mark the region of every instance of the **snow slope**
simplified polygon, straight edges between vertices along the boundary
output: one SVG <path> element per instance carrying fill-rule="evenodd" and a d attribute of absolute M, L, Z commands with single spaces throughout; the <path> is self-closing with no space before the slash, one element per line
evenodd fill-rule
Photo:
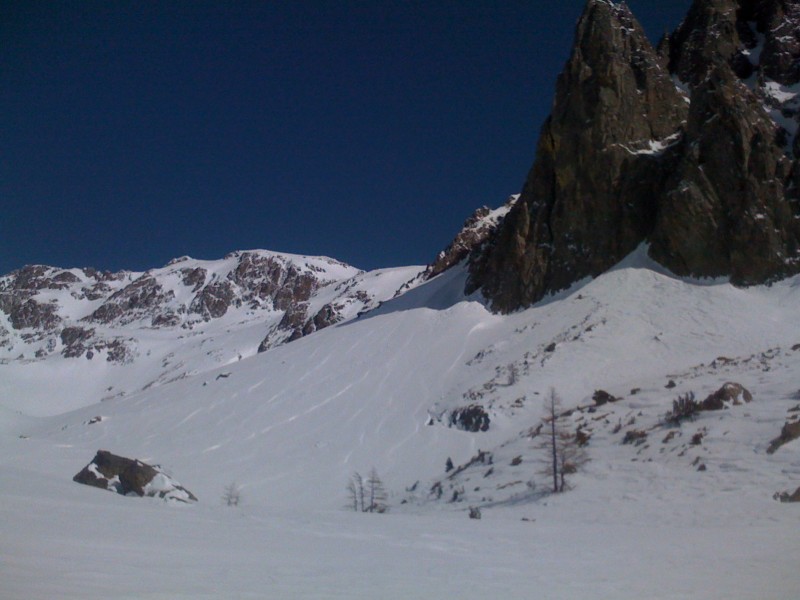
<path fill-rule="evenodd" d="M 509 317 L 490 314 L 478 299 L 461 297 L 465 271 L 457 267 L 357 319 L 220 368 L 58 415 L 56 396 L 46 418 L 18 413 L 35 381 L 4 381 L 0 434 L 0 582 L 8 598 L 192 597 L 269 598 L 450 598 L 784 598 L 797 590 L 798 505 L 775 502 L 773 493 L 800 486 L 800 440 L 767 455 L 766 447 L 798 404 L 795 375 L 800 359 L 800 278 L 765 287 L 737 289 L 724 282 L 687 282 L 651 268 L 641 249 L 615 270 Z M 603 389 L 622 399 L 593 411 L 576 411 L 571 418 L 591 432 L 588 466 L 573 478 L 573 491 L 548 497 L 531 433 L 542 417 L 541 398 L 553 385 L 569 407 L 589 406 L 594 389 Z M 100 448 L 161 465 L 201 499 L 194 507 L 173 507 L 156 501 L 126 498 L 75 484 L 70 480 Z M 737 381 L 753 392 L 754 402 L 699 416 L 667 440 L 661 417 L 678 394 L 692 391 L 702 399 L 726 381 Z M 348 512 L 345 485 L 354 470 L 365 474 L 375 466 L 389 490 L 389 514 L 370 515 Z M 472 433 L 448 426 L 449 411 L 478 402 L 492 418 L 489 431 Z M 243 505 L 237 509 L 221 506 L 222 489 L 233 481 L 242 486 Z M 481 450 L 492 457 L 449 476 L 444 469 L 447 457 L 463 467 Z M 646 445 L 622 444 L 627 430 L 648 430 Z M 482 507 L 482 521 L 466 519 L 469 505 Z M 429 492 L 438 481 L 447 492 L 440 498 Z M 700 445 L 688 440 L 703 429 Z"/>

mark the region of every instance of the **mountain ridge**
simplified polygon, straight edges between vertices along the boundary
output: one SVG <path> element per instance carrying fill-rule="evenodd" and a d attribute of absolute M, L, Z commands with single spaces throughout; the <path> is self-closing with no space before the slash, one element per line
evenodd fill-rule
<path fill-rule="evenodd" d="M 216 262 L 180 257 L 161 267 L 142 272 L 101 273 L 93 269 L 64 269 L 39 265 L 24 267 L 0 278 L 0 368 L 35 373 L 60 372 L 62 361 L 93 374 L 69 394 L 64 408 L 129 394 L 136 390 L 186 377 L 214 366 L 245 358 L 331 325 L 351 319 L 392 296 L 401 285 L 413 279 L 422 268 L 412 267 L 364 272 L 333 259 L 254 250 L 232 252 Z M 176 348 L 182 348 L 183 357 L 175 358 Z M 231 346 L 231 335 L 239 341 Z"/>

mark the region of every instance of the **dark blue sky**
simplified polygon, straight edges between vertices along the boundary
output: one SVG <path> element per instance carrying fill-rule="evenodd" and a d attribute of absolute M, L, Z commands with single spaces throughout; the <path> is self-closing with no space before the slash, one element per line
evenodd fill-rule
<path fill-rule="evenodd" d="M 0 274 L 29 263 L 139 270 L 159 266 L 182 254 L 215 259 L 232 250 L 258 247 L 287 252 L 329 255 L 366 269 L 428 262 L 452 237 L 466 217 L 481 204 L 498 205 L 518 191 L 533 160 L 538 131 L 550 108 L 556 77 L 567 58 L 583 0 L 501 0 L 207 2 L 200 0 L 145 2 L 4 0 L 0 6 Z M 691 0 L 628 0 L 652 39 L 679 24 Z"/>

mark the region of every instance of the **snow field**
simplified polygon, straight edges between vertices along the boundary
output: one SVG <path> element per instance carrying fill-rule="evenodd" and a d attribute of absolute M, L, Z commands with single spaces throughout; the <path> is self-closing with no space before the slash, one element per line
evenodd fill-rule
<path fill-rule="evenodd" d="M 798 509 L 772 500 L 772 493 L 800 486 L 800 441 L 788 444 L 770 456 L 764 451 L 798 401 L 794 374 L 800 366 L 800 316 L 797 279 L 744 291 L 720 282 L 687 282 L 650 270 L 640 252 L 614 271 L 506 318 L 491 314 L 479 301 L 459 297 L 465 273 L 453 270 L 358 319 L 238 362 L 58 415 L 55 395 L 47 418 L 16 413 L 33 380 L 6 382 L 0 430 L 0 579 L 4 598 L 192 597 L 269 598 L 452 598 L 785 598 L 797 590 Z M 573 477 L 574 490 L 559 496 L 543 496 L 533 443 L 524 433 L 540 422 L 541 399 L 551 385 L 563 396 L 565 408 L 590 405 L 593 390 L 605 389 L 622 400 L 570 418 L 592 428 L 587 469 Z M 100 448 L 161 465 L 201 500 L 185 507 L 121 497 L 70 482 Z M 694 391 L 700 400 L 726 381 L 739 381 L 753 393 L 754 402 L 701 416 L 668 441 L 659 420 L 677 394 Z M 374 465 L 389 490 L 389 515 L 364 515 L 348 512 L 345 484 L 354 470 L 365 475 Z M 492 452 L 495 473 L 486 477 L 487 465 L 464 471 L 454 483 L 464 487 L 464 502 L 435 501 L 427 494 L 432 482 L 445 480 L 444 460 L 465 464 L 479 450 Z M 493 421 L 487 433 L 470 433 L 446 426 L 448 411 L 475 402 L 486 407 Z M 222 506 L 223 489 L 233 481 L 242 486 L 242 507 Z M 649 431 L 646 445 L 622 445 L 622 435 L 633 427 Z M 467 520 L 468 505 L 482 505 L 483 520 Z M 699 429 L 706 429 L 701 445 L 688 443 Z"/>

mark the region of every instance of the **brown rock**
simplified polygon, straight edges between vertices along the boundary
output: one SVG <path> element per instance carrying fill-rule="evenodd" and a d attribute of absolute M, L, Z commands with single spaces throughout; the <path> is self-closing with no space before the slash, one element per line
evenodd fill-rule
<path fill-rule="evenodd" d="M 70 326 L 63 329 L 60 336 L 63 346 L 62 355 L 66 357 L 78 357 L 84 354 L 88 348 L 87 342 L 93 338 L 95 331 L 94 329 L 87 329 L 82 327 Z"/>
<path fill-rule="evenodd" d="M 794 493 L 784 492 L 775 495 L 776 499 L 777 499 L 781 502 L 790 503 L 796 502 L 800 502 L 800 487 L 798 487 Z"/>
<path fill-rule="evenodd" d="M 518 200 L 487 249 L 488 256 L 473 261 L 467 292 L 481 287 L 496 311 L 507 312 L 535 302 L 549 291 L 560 289 L 588 275 L 598 275 L 615 264 L 639 245 L 653 226 L 656 214 L 655 193 L 673 161 L 671 152 L 651 152 L 650 142 L 655 139 L 666 147 L 675 142 L 686 115 L 687 107 L 637 21 L 624 4 L 615 5 L 599 0 L 590 0 L 577 26 L 572 54 L 558 81 L 553 111 L 542 128 L 536 159 Z"/>
<path fill-rule="evenodd" d="M 233 301 L 235 296 L 232 284 L 228 281 L 218 281 L 205 286 L 195 297 L 189 308 L 190 312 L 196 313 L 201 315 L 206 319 L 219 318 L 225 314 Z"/>
<path fill-rule="evenodd" d="M 46 304 L 38 302 L 32 299 L 28 299 L 14 306 L 9 313 L 9 320 L 11 324 L 15 329 L 31 328 L 42 330 L 50 330 L 56 327 L 61 321 L 56 312 L 56 305 L 48 303 Z"/>
<path fill-rule="evenodd" d="M 752 394 L 739 383 L 729 382 L 724 384 L 721 388 L 711 394 L 704 400 L 700 404 L 700 410 L 720 410 L 731 405 L 737 405 L 743 403 L 748 403 L 752 401 Z"/>
<path fill-rule="evenodd" d="M 157 468 L 140 461 L 119 456 L 103 450 L 99 450 L 92 461 L 72 478 L 75 482 L 114 491 L 122 495 L 155 496 L 183 501 L 196 501 L 197 499 L 193 494 L 167 477 Z M 148 486 L 157 476 L 161 476 L 167 484 L 159 485 L 159 489 L 149 490 Z"/>
<path fill-rule="evenodd" d="M 600 275 L 645 241 L 650 243 L 650 256 L 679 275 L 729 277 L 737 285 L 765 283 L 800 271 L 800 169 L 795 157 L 800 150 L 800 137 L 794 134 L 800 116 L 792 93 L 773 93 L 766 80 L 790 86 L 800 80 L 800 2 L 696 0 L 683 24 L 654 51 L 627 7 L 602 0 L 589 0 L 578 24 L 572 53 L 558 81 L 553 111 L 542 128 L 536 159 L 517 203 L 481 251 L 472 252 L 467 293 L 480 289 L 495 311 L 509 312 L 528 305 L 585 277 Z M 758 62 L 753 51 L 760 39 L 766 40 Z M 671 74 L 687 89 L 687 95 L 677 89 Z"/>
<path fill-rule="evenodd" d="M 685 142 L 679 163 L 663 189 L 656 225 L 650 236 L 651 256 L 677 274 L 712 277 L 729 275 L 735 284 L 753 284 L 791 273 L 794 268 L 786 261 L 795 257 L 800 233 L 791 205 L 783 195 L 792 165 L 776 142 L 776 126 L 754 94 L 740 83 L 728 65 L 717 61 L 693 91 Z"/>
<path fill-rule="evenodd" d="M 484 206 L 475 211 L 464 223 L 462 228 L 452 241 L 423 272 L 422 279 L 428 280 L 440 274 L 466 259 L 471 253 L 479 249 L 496 231 L 504 216 L 492 219 L 492 212 L 488 207 Z M 512 196 L 506 201 L 505 208 L 510 209 L 517 201 L 518 196 Z"/>
<path fill-rule="evenodd" d="M 149 273 L 145 273 L 123 288 L 111 295 L 106 302 L 84 320 L 107 324 L 114 322 L 123 325 L 145 317 L 151 317 L 161 307 L 174 297 L 174 293 L 170 290 L 165 292 L 160 283 Z"/>
<path fill-rule="evenodd" d="M 795 422 L 789 422 L 785 423 L 779 436 L 773 440 L 771 442 L 767 450 L 767 454 L 772 454 L 783 445 L 800 438 L 800 421 Z"/>
<path fill-rule="evenodd" d="M 205 283 L 207 275 L 207 270 L 200 267 L 191 269 L 187 268 L 181 270 L 183 284 L 190 287 L 193 287 L 193 291 L 197 292 Z"/>

